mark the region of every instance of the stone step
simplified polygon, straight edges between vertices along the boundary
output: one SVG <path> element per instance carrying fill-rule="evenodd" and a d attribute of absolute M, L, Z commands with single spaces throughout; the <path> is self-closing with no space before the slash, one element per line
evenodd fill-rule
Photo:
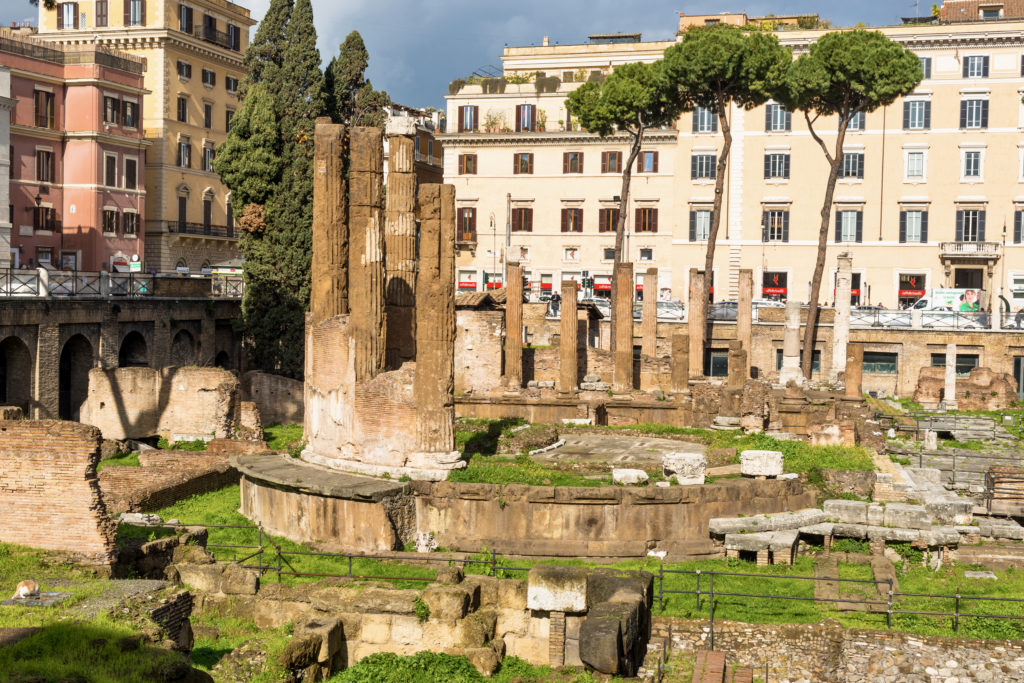
<path fill-rule="evenodd" d="M 753 670 L 748 667 L 744 667 L 740 668 L 735 668 L 733 671 L 730 679 L 731 683 L 753 683 Z"/>
<path fill-rule="evenodd" d="M 721 652 L 698 651 L 692 680 L 691 678 L 692 683 L 724 683 L 726 670 L 726 661 L 725 654 Z"/>

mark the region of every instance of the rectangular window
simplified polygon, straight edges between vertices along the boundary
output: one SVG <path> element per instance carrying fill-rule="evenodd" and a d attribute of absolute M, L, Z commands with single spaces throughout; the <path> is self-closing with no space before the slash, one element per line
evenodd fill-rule
<path fill-rule="evenodd" d="M 931 79 L 931 57 L 920 57 L 920 61 L 923 74 L 923 79 Z"/>
<path fill-rule="evenodd" d="M 227 26 L 227 30 L 230 49 L 237 52 L 241 50 L 241 32 L 240 27 L 229 23 Z"/>
<path fill-rule="evenodd" d="M 604 233 L 614 232 L 618 223 L 619 213 L 619 209 L 613 208 L 603 208 L 599 210 L 599 232 Z"/>
<path fill-rule="evenodd" d="M 791 131 L 792 127 L 792 114 L 786 110 L 781 104 L 771 103 L 766 106 L 766 121 L 765 128 L 766 132 L 784 132 Z"/>
<path fill-rule="evenodd" d="M 863 355 L 863 362 L 862 369 L 864 373 L 875 374 L 884 374 L 893 375 L 897 374 L 898 361 L 898 357 L 897 353 L 891 352 L 881 352 L 865 351 Z"/>
<path fill-rule="evenodd" d="M 987 128 L 988 122 L 989 101 L 986 99 L 966 99 L 961 101 L 960 122 L 960 128 L 967 129 L 980 129 Z"/>
<path fill-rule="evenodd" d="M 95 23 L 96 27 L 106 27 L 108 24 L 108 0 L 96 0 L 95 5 Z"/>
<path fill-rule="evenodd" d="M 478 128 L 478 106 L 460 106 L 458 109 L 458 132 L 475 132 Z"/>
<path fill-rule="evenodd" d="M 36 159 L 36 181 L 51 183 L 56 182 L 55 175 L 55 157 L 53 151 L 41 150 L 37 150 L 35 155 Z"/>
<path fill-rule="evenodd" d="M 788 179 L 790 176 L 790 154 L 787 152 L 782 153 L 774 152 L 765 154 L 764 163 L 764 179 Z"/>
<path fill-rule="evenodd" d="M 212 104 L 205 103 L 204 106 L 204 128 L 208 129 L 212 129 L 213 108 Z"/>
<path fill-rule="evenodd" d="M 459 208 L 457 215 L 458 229 L 457 241 L 464 242 L 476 242 L 476 209 L 472 207 Z"/>
<path fill-rule="evenodd" d="M 863 212 L 860 210 L 837 210 L 836 215 L 836 219 L 835 242 L 862 242 L 863 226 Z"/>
<path fill-rule="evenodd" d="M 583 152 L 565 152 L 563 155 L 563 173 L 566 174 L 583 174 Z"/>
<path fill-rule="evenodd" d="M 653 261 L 653 248 L 639 248 L 639 260 L 643 262 L 644 261 Z"/>
<path fill-rule="evenodd" d="M 716 114 L 709 110 L 698 106 L 693 110 L 693 121 L 692 132 L 697 133 L 713 133 L 717 132 L 718 121 Z"/>
<path fill-rule="evenodd" d="M 763 211 L 762 222 L 763 229 L 762 242 L 788 242 L 789 232 L 789 210 L 769 210 L 764 212 Z"/>
<path fill-rule="evenodd" d="M 963 58 L 962 69 L 964 78 L 987 78 L 989 74 L 989 56 L 976 56 L 967 56 Z"/>
<path fill-rule="evenodd" d="M 931 101 L 927 100 L 912 100 L 903 102 L 903 128 L 907 130 L 924 130 L 930 128 Z"/>
<path fill-rule="evenodd" d="M 703 179 L 714 180 L 716 177 L 716 171 L 717 159 L 715 154 L 693 154 L 691 157 L 691 180 Z"/>
<path fill-rule="evenodd" d="M 473 154 L 463 154 L 458 156 L 458 173 L 469 175 L 477 173 L 477 155 Z"/>
<path fill-rule="evenodd" d="M 226 76 L 225 79 L 225 84 L 226 90 L 230 93 L 236 93 L 238 88 L 238 79 L 234 77 Z"/>
<path fill-rule="evenodd" d="M 643 232 L 656 233 L 658 220 L 658 208 L 636 208 L 636 222 L 634 228 L 634 232 L 638 233 Z"/>
<path fill-rule="evenodd" d="M 863 131 L 865 128 L 866 117 L 865 113 L 862 111 L 854 114 L 850 120 L 847 127 L 848 131 Z"/>
<path fill-rule="evenodd" d="M 113 97 L 105 96 L 104 98 L 104 116 L 103 114 L 104 123 L 110 125 L 119 125 L 121 109 L 121 103 L 119 99 Z"/>
<path fill-rule="evenodd" d="M 139 26 L 145 24 L 145 0 L 124 0 L 124 17 L 126 26 Z"/>
<path fill-rule="evenodd" d="M 116 233 L 118 222 L 118 212 L 115 210 L 104 209 L 103 212 L 103 233 Z"/>
<path fill-rule="evenodd" d="M 962 174 L 964 178 L 982 178 L 982 151 L 974 151 L 965 151 L 963 155 L 963 172 Z"/>
<path fill-rule="evenodd" d="M 212 70 L 203 68 L 202 73 L 202 81 L 204 85 L 212 87 L 216 85 L 216 73 Z"/>
<path fill-rule="evenodd" d="M 583 208 L 563 208 L 561 211 L 561 232 L 583 232 Z"/>
<path fill-rule="evenodd" d="M 189 139 L 185 138 L 178 142 L 177 159 L 177 166 L 184 168 L 191 168 L 191 147 Z"/>
<path fill-rule="evenodd" d="M 998 20 L 1000 17 L 1001 10 L 998 8 L 984 8 L 980 10 L 982 20 Z"/>
<path fill-rule="evenodd" d="M 117 187 L 117 156 L 112 154 L 104 156 L 104 184 L 109 187 Z"/>
<path fill-rule="evenodd" d="M 690 220 L 689 241 L 693 242 L 698 241 L 706 241 L 709 237 L 713 213 L 712 209 L 697 209 L 690 211 Z"/>
<path fill-rule="evenodd" d="M 818 348 L 812 351 L 812 372 L 820 372 L 821 352 Z M 781 370 L 783 358 L 783 349 L 776 349 L 776 370 Z"/>
<path fill-rule="evenodd" d="M 622 173 L 622 153 L 618 151 L 608 151 L 606 152 L 602 152 L 602 164 L 601 173 Z"/>
<path fill-rule="evenodd" d="M 180 96 L 177 99 L 177 121 L 187 123 L 188 121 L 188 101 L 186 97 Z"/>
<path fill-rule="evenodd" d="M 909 180 L 923 180 L 925 176 L 924 159 L 924 152 L 918 151 L 914 151 L 906 153 L 906 164 L 905 177 Z"/>
<path fill-rule="evenodd" d="M 844 151 L 842 163 L 839 174 L 839 178 L 852 178 L 863 179 L 864 175 L 864 153 L 860 152 L 851 153 Z"/>
<path fill-rule="evenodd" d="M 179 196 L 178 199 L 178 231 L 184 234 L 187 224 L 187 197 Z"/>
<path fill-rule="evenodd" d="M 517 208 L 512 208 L 512 221 L 511 230 L 514 232 L 532 232 L 532 218 L 533 210 L 530 208 Z"/>
<path fill-rule="evenodd" d="M 125 189 L 137 189 L 138 185 L 138 163 L 136 159 L 130 158 L 125 158 L 124 183 Z"/>
<path fill-rule="evenodd" d="M 614 257 L 615 251 L 613 247 L 608 247 L 603 248 L 602 255 L 603 253 L 602 261 L 614 261 Z"/>
<path fill-rule="evenodd" d="M 183 4 L 179 6 L 179 30 L 185 33 L 192 34 L 194 25 L 193 21 L 194 15 L 193 8 L 187 6 Z"/>
<path fill-rule="evenodd" d="M 986 211 L 977 209 L 971 209 L 969 210 L 958 210 L 956 213 L 956 226 L 955 241 L 960 242 L 985 242 L 985 233 Z"/>
<path fill-rule="evenodd" d="M 514 156 L 514 166 L 513 170 L 514 174 L 533 174 L 533 153 L 516 153 Z"/>
<path fill-rule="evenodd" d="M 900 228 L 899 241 L 902 243 L 925 243 L 929 240 L 927 236 L 928 212 L 921 210 L 908 210 L 900 212 Z"/>
<path fill-rule="evenodd" d="M 235 113 L 234 110 L 229 109 L 225 111 L 225 131 L 230 131 L 233 117 Z"/>
<path fill-rule="evenodd" d="M 204 234 L 209 234 L 211 230 L 213 203 L 211 199 L 203 199 L 203 220 Z"/>
<path fill-rule="evenodd" d="M 127 212 L 127 211 L 122 214 L 123 232 L 125 236 L 134 236 L 138 235 L 139 229 L 139 216 L 137 213 Z"/>
<path fill-rule="evenodd" d="M 72 2 L 67 2 L 58 4 L 58 29 L 79 29 L 79 24 L 78 3 Z"/>
<path fill-rule="evenodd" d="M 537 123 L 536 118 L 536 105 L 516 105 L 516 132 L 531 131 L 535 131 Z"/>
<path fill-rule="evenodd" d="M 123 126 L 127 128 L 138 128 L 139 106 L 137 102 L 127 101 L 123 101 L 122 105 L 123 119 Z"/>
<path fill-rule="evenodd" d="M 215 151 L 213 147 L 208 146 L 204 146 L 203 151 L 203 171 L 209 172 L 213 172 L 213 163 L 215 156 Z"/>
<path fill-rule="evenodd" d="M 190 64 L 181 60 L 177 60 L 177 72 L 180 78 L 187 79 L 191 78 L 192 69 Z"/>
<path fill-rule="evenodd" d="M 706 377 L 728 377 L 728 350 L 724 349 L 709 349 L 705 351 L 704 367 Z"/>
<path fill-rule="evenodd" d="M 978 354 L 961 354 L 957 353 L 955 363 L 955 372 L 958 377 L 967 377 L 974 368 L 978 367 L 980 358 Z M 945 367 L 946 361 L 946 353 L 932 353 L 930 359 L 930 363 L 932 367 Z"/>
<path fill-rule="evenodd" d="M 658 151 L 644 151 L 640 153 L 638 164 L 638 172 L 643 173 L 658 173 Z"/>
<path fill-rule="evenodd" d="M 33 229 L 37 231 L 54 231 L 57 227 L 55 210 L 51 207 L 34 207 Z"/>
<path fill-rule="evenodd" d="M 40 90 L 34 91 L 34 109 L 35 127 L 51 128 L 55 128 L 55 99 L 53 93 Z"/>

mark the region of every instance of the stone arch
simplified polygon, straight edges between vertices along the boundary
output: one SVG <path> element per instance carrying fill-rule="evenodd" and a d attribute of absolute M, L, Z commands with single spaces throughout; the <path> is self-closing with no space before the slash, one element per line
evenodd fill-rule
<path fill-rule="evenodd" d="M 141 333 L 133 330 L 126 334 L 120 345 L 118 367 L 149 367 L 149 350 L 145 339 Z"/>
<path fill-rule="evenodd" d="M 83 334 L 74 334 L 63 346 L 59 362 L 59 418 L 66 420 L 78 421 L 80 417 L 80 409 L 88 394 L 89 371 L 93 366 L 93 346 Z"/>
<path fill-rule="evenodd" d="M 217 353 L 215 360 L 215 366 L 225 370 L 234 370 L 230 354 L 226 351 L 222 350 Z"/>
<path fill-rule="evenodd" d="M 176 366 L 187 366 L 196 364 L 196 345 L 194 336 L 188 330 L 180 329 L 173 337 L 170 350 L 170 364 Z"/>
<path fill-rule="evenodd" d="M 23 340 L 18 337 L 12 336 L 0 341 L 0 405 L 16 406 L 21 407 L 27 417 L 31 400 L 32 366 L 31 352 Z"/>

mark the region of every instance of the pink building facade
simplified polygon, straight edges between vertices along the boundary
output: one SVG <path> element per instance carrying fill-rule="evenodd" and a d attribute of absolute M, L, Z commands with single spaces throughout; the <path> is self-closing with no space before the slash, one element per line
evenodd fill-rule
<path fill-rule="evenodd" d="M 142 125 L 144 61 L 139 57 L 83 46 L 60 48 L 7 32 L 0 32 L 0 63 L 11 71 L 11 97 L 16 101 L 11 115 L 10 156 L 11 267 L 124 272 L 143 269 L 145 200 L 144 173 L 146 146 Z"/>

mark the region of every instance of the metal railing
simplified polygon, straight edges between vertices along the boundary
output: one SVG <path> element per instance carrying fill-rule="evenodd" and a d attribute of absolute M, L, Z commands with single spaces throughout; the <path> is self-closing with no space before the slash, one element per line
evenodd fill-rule
<path fill-rule="evenodd" d="M 153 275 L 138 273 L 105 273 L 101 271 L 47 271 L 45 284 L 38 270 L 29 271 L 14 269 L 0 270 L 0 297 L 79 296 L 92 296 L 135 297 L 152 295 L 154 290 Z"/>
<path fill-rule="evenodd" d="M 955 486 L 961 483 L 976 483 L 980 484 L 985 475 L 985 468 L 994 464 L 1019 466 L 1024 460 L 1024 455 L 993 455 L 978 451 L 952 450 L 948 451 L 936 450 L 927 450 L 921 447 L 916 450 L 907 448 L 887 447 L 888 454 L 906 458 L 912 462 L 916 459 L 917 468 L 932 468 L 950 476 L 949 482 Z"/>
<path fill-rule="evenodd" d="M 8 297 L 13 296 L 38 296 L 39 292 L 39 274 L 35 271 L 25 271 L 14 269 L 5 269 L 0 271 L 0 296 Z"/>
<path fill-rule="evenodd" d="M 49 279 L 48 286 L 50 294 L 56 296 L 83 295 L 94 295 L 98 296 L 102 294 L 100 272 L 78 271 L 54 271 L 48 274 Z"/>
<path fill-rule="evenodd" d="M 215 276 L 211 277 L 211 296 L 217 298 L 242 298 L 244 291 L 244 278 L 240 276 Z"/>
<path fill-rule="evenodd" d="M 138 75 L 143 74 L 143 64 L 141 59 L 125 54 L 118 54 L 102 49 L 97 49 L 66 51 L 38 44 L 29 40 L 15 38 L 9 34 L 0 36 L 0 52 L 28 57 L 60 65 L 89 64 L 96 64 Z"/>
<path fill-rule="evenodd" d="M 135 273 L 111 273 L 109 276 L 109 292 L 111 296 L 121 296 L 134 297 L 151 296 L 154 291 L 154 278 L 151 274 Z"/>
<path fill-rule="evenodd" d="M 957 413 L 950 413 L 943 410 L 915 410 L 904 413 L 894 414 L 875 412 L 874 418 L 882 429 L 892 428 L 898 431 L 913 432 L 916 438 L 920 438 L 925 430 L 952 432 L 970 430 L 989 430 L 986 438 L 997 439 L 1004 433 L 1021 441 L 1024 427 L 1024 412 L 1003 416 L 1011 418 L 1010 422 L 1001 421 L 987 415 L 965 415 Z"/>

